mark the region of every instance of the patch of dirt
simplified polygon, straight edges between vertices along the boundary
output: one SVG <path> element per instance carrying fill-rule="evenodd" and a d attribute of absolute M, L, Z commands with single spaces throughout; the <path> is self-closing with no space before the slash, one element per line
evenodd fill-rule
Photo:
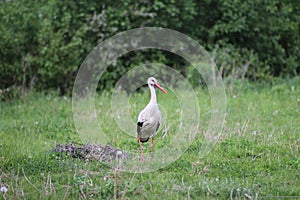
<path fill-rule="evenodd" d="M 52 151 L 55 152 L 66 153 L 70 154 L 74 158 L 78 158 L 88 160 L 96 160 L 104 162 L 109 162 L 118 159 L 126 159 L 128 156 L 122 151 L 108 145 L 94 144 L 86 144 L 79 146 L 73 145 L 75 144 L 72 143 L 68 144 L 57 144 Z"/>

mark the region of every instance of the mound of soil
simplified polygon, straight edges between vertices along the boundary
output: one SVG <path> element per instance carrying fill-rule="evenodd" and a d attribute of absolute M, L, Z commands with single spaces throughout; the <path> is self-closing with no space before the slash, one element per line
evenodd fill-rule
<path fill-rule="evenodd" d="M 122 151 L 108 145 L 94 144 L 86 144 L 79 146 L 77 146 L 72 143 L 68 144 L 57 144 L 52 151 L 56 152 L 65 153 L 71 154 L 72 157 L 77 158 L 88 160 L 96 160 L 104 162 L 108 162 L 112 161 L 116 159 L 126 159 L 127 155 Z"/>

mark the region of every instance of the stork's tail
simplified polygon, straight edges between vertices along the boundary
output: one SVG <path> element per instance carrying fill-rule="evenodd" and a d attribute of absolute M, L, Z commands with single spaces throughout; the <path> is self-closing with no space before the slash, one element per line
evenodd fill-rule
<path fill-rule="evenodd" d="M 147 142 L 149 140 L 149 136 L 148 138 L 140 138 L 140 141 L 143 143 Z"/>

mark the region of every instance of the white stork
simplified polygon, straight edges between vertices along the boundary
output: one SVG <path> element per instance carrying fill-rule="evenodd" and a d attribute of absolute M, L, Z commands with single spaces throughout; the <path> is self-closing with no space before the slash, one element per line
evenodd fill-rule
<path fill-rule="evenodd" d="M 154 142 L 154 137 L 156 134 L 161 122 L 161 113 L 157 104 L 155 88 L 153 87 L 156 87 L 162 91 L 163 93 L 167 93 L 164 88 L 163 88 L 158 84 L 156 79 L 154 77 L 150 77 L 147 81 L 151 94 L 151 98 L 150 101 L 146 107 L 139 113 L 137 125 L 138 141 L 140 145 L 141 156 L 141 160 L 144 161 L 143 149 L 141 143 L 147 142 L 151 136 L 152 140 L 150 148 L 150 152 L 152 153 Z"/>

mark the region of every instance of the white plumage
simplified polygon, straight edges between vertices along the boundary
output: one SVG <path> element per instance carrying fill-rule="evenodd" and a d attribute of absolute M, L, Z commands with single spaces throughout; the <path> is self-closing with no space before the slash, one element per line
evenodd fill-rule
<path fill-rule="evenodd" d="M 142 160 L 144 160 L 141 142 L 146 142 L 148 141 L 150 137 L 152 137 L 151 148 L 151 153 L 153 148 L 154 142 L 154 137 L 156 134 L 160 125 L 161 121 L 161 113 L 158 106 L 156 98 L 155 87 L 159 88 L 163 93 L 167 92 L 158 84 L 156 79 L 154 77 L 150 77 L 147 82 L 151 93 L 151 97 L 150 101 L 146 107 L 139 113 L 137 125 L 138 141 L 140 145 L 140 148 L 142 156 Z"/>

